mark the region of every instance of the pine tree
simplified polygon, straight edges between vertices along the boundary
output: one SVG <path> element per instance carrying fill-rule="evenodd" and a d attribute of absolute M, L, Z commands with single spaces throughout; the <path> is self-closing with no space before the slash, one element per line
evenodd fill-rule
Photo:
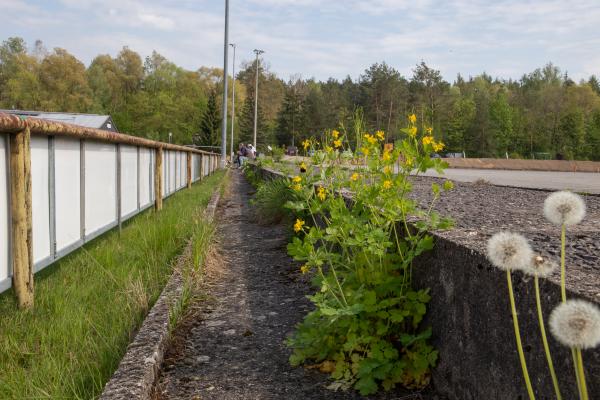
<path fill-rule="evenodd" d="M 218 146 L 220 143 L 220 139 L 219 132 L 221 123 L 217 106 L 216 95 L 215 90 L 211 90 L 209 96 L 206 110 L 200 126 L 200 144 L 207 146 Z"/>
<path fill-rule="evenodd" d="M 303 125 L 301 120 L 302 116 L 301 112 L 302 108 L 302 100 L 300 95 L 294 86 L 290 86 L 287 90 L 280 110 L 277 117 L 277 125 L 276 138 L 279 145 L 297 144 L 298 140 L 298 132 Z"/>
<path fill-rule="evenodd" d="M 254 99 L 252 95 L 248 95 L 244 101 L 241 114 L 238 120 L 239 138 L 240 143 L 253 143 L 254 121 Z M 266 127 L 263 112 L 259 101 L 257 111 L 257 144 L 267 144 L 266 140 L 269 139 L 265 136 L 268 133 Z"/>

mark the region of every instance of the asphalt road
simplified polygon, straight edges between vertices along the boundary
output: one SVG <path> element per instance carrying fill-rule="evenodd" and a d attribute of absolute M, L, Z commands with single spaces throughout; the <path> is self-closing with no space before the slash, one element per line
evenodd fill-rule
<path fill-rule="evenodd" d="M 572 172 L 532 171 L 508 170 L 474 169 L 467 169 L 449 168 L 445 170 L 444 175 L 440 175 L 432 169 L 421 175 L 436 177 L 443 176 L 453 180 L 463 182 L 472 182 L 479 179 L 483 179 L 494 185 L 509 186 L 527 188 L 558 190 L 567 189 L 578 192 L 600 194 L 600 173 Z"/>

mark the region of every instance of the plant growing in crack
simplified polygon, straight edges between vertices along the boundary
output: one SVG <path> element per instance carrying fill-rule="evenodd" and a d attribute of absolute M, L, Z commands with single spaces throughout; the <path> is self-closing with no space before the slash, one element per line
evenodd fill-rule
<path fill-rule="evenodd" d="M 317 363 L 335 379 L 334 387 L 354 387 L 363 394 L 375 393 L 380 385 L 389 390 L 398 383 L 410 388 L 422 388 L 428 384 L 432 367 L 436 364 L 438 353 L 428 342 L 432 333 L 430 328 L 421 325 L 430 296 L 427 289 L 414 289 L 412 279 L 413 259 L 433 247 L 432 230 L 450 228 L 451 222 L 434 211 L 433 206 L 444 190 L 452 189 L 451 182 L 432 185 L 433 199 L 426 209 L 418 208 L 416 202 L 408 197 L 411 190 L 409 174 L 433 168 L 442 171 L 446 165 L 439 159 L 431 159 L 428 154 L 444 145 L 435 141 L 431 133 L 418 134 L 415 118 L 412 114 L 407 128 L 403 129 L 405 139 L 396 143 L 394 150 L 383 146 L 385 135 L 381 130 L 373 134 L 363 133 L 357 151 L 349 150 L 346 132 L 330 131 L 322 144 L 305 141 L 304 148 L 313 152 L 312 163 L 301 166 L 306 172 L 293 178 L 289 186 L 297 193 L 298 199 L 287 203 L 288 207 L 306 219 L 298 218 L 293 226 L 297 235 L 288 246 L 288 253 L 303 263 L 301 272 L 314 274 L 313 282 L 320 290 L 310 297 L 316 309 L 309 313 L 288 342 L 294 351 L 290 358 L 291 364 Z M 352 200 L 343 194 L 352 191 Z"/>

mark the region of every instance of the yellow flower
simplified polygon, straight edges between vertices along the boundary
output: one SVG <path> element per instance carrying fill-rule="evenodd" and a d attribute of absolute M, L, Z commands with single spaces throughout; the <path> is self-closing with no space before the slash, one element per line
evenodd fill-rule
<path fill-rule="evenodd" d="M 302 274 L 308 273 L 309 269 L 308 265 L 305 264 L 301 266 L 300 270 Z"/>
<path fill-rule="evenodd" d="M 355 173 L 352 174 L 350 178 L 351 181 L 357 181 L 359 178 L 359 174 L 355 172 Z"/>
<path fill-rule="evenodd" d="M 434 140 L 432 136 L 424 136 L 422 139 L 422 141 L 423 145 L 427 145 L 435 143 L 434 142 Z"/>
<path fill-rule="evenodd" d="M 363 147 L 362 146 L 361 151 L 365 156 L 368 156 L 369 154 L 369 149 L 367 147 Z"/>
<path fill-rule="evenodd" d="M 390 189 L 392 186 L 392 181 L 390 180 L 385 180 L 383 183 L 383 188 L 386 189 Z"/>
<path fill-rule="evenodd" d="M 382 155 L 382 160 L 385 161 L 389 161 L 391 158 L 390 153 L 388 151 L 384 151 Z"/>
<path fill-rule="evenodd" d="M 296 191 L 300 191 L 302 187 L 300 187 L 302 186 L 298 184 L 294 184 L 291 186 L 292 190 Z"/>
<path fill-rule="evenodd" d="M 384 140 L 385 135 L 383 131 L 380 130 L 376 132 L 376 135 L 380 140 Z"/>
<path fill-rule="evenodd" d="M 299 166 L 300 170 L 306 170 L 307 168 L 307 164 L 306 166 L 305 162 L 301 162 Z"/>
<path fill-rule="evenodd" d="M 333 148 L 330 146 L 326 146 L 325 149 L 327 153 L 329 153 L 333 151 Z"/>
<path fill-rule="evenodd" d="M 392 170 L 393 169 L 389 166 L 385 166 L 383 170 L 384 174 L 391 174 Z"/>
<path fill-rule="evenodd" d="M 293 228 L 295 232 L 298 232 L 302 230 L 305 223 L 304 221 L 300 219 L 296 219 L 296 221 Z"/>
<path fill-rule="evenodd" d="M 300 176 L 296 176 L 292 178 L 292 181 L 297 184 L 301 182 L 302 181 L 302 177 Z"/>
<path fill-rule="evenodd" d="M 338 148 L 336 147 L 341 147 L 342 143 L 342 141 L 338 139 L 333 142 L 334 146 L 334 147 Z"/>
<path fill-rule="evenodd" d="M 405 165 L 408 167 L 411 167 L 413 164 L 413 158 L 409 157 L 407 157 L 405 161 Z"/>
<path fill-rule="evenodd" d="M 413 124 L 415 123 L 417 119 L 415 114 L 410 114 L 408 118 L 410 123 Z"/>
<path fill-rule="evenodd" d="M 427 127 L 429 128 L 426 128 L 427 133 L 431 135 L 433 130 L 433 128 L 431 127 Z"/>
<path fill-rule="evenodd" d="M 413 126 L 414 127 L 410 127 L 408 133 L 411 137 L 415 137 L 417 133 L 417 128 Z"/>
<path fill-rule="evenodd" d="M 307 138 L 307 140 L 304 140 L 302 143 L 304 150 L 307 150 L 310 146 L 310 142 Z"/>
<path fill-rule="evenodd" d="M 324 201 L 326 198 L 326 191 L 323 187 L 319 187 L 318 189 L 317 196 L 321 201 Z"/>
<path fill-rule="evenodd" d="M 438 152 L 444 149 L 445 145 L 441 142 L 434 142 L 433 145 L 433 150 L 436 152 Z"/>
<path fill-rule="evenodd" d="M 334 139 L 337 139 L 339 135 L 339 132 L 337 130 L 333 130 L 331 133 Z"/>

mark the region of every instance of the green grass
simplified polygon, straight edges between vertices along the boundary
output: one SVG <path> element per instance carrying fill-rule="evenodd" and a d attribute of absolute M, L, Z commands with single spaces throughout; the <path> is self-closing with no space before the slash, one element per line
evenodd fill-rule
<path fill-rule="evenodd" d="M 150 210 L 134 218 L 125 225 L 121 233 L 114 231 L 104 235 L 36 275 L 35 307 L 33 311 L 18 311 L 12 290 L 0 296 L 0 399 L 90 399 L 98 396 L 116 368 L 128 345 L 149 309 L 156 300 L 169 277 L 176 256 L 181 253 L 189 238 L 196 238 L 201 241 L 196 252 L 206 249 L 211 228 L 205 227 L 200 215 L 223 176 L 223 172 L 219 172 L 190 188 L 179 192 L 164 201 L 164 209 L 159 213 Z M 194 261 L 201 261 L 201 256 L 196 253 Z"/>

